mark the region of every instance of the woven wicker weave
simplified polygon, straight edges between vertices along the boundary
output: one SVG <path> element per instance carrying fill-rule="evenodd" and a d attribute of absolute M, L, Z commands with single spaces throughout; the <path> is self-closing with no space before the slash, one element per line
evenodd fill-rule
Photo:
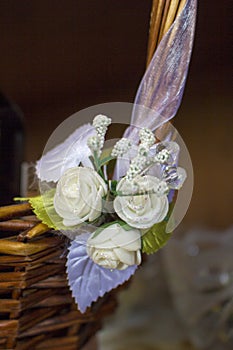
<path fill-rule="evenodd" d="M 0 208 L 0 255 L 0 349 L 14 349 L 23 350 L 30 349 L 41 350 L 64 349 L 69 350 L 80 349 L 101 326 L 101 319 L 116 308 L 116 293 L 113 292 L 98 300 L 86 313 L 82 314 L 78 311 L 68 287 L 65 270 L 66 254 L 66 244 L 65 239 L 48 231 L 34 238 L 28 240 L 32 231 L 38 224 L 34 216 L 17 218 L 20 206 Z M 29 215 L 27 204 L 25 209 Z M 10 209 L 11 215 L 7 214 Z"/>

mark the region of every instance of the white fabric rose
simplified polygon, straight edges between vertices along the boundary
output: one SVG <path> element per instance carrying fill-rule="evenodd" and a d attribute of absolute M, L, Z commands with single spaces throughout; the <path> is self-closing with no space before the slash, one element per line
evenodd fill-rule
<path fill-rule="evenodd" d="M 100 233 L 95 236 L 95 231 L 87 241 L 87 252 L 91 259 L 97 264 L 105 268 L 112 269 L 116 269 L 123 270 L 130 266 L 135 265 L 139 265 L 141 262 L 141 238 L 140 231 L 136 229 L 132 228 L 126 229 L 118 223 L 113 223 L 102 230 Z"/>
<path fill-rule="evenodd" d="M 148 175 L 144 176 L 139 176 L 134 179 L 134 181 L 129 181 L 124 177 L 118 184 L 116 190 L 122 194 L 117 196 L 114 201 L 114 208 L 119 217 L 131 226 L 141 229 L 146 229 L 151 227 L 155 224 L 161 222 L 166 216 L 168 212 L 169 206 L 168 200 L 166 194 L 158 196 L 156 193 L 152 193 L 158 186 L 161 180 L 153 176 Z M 141 192 L 144 193 L 140 195 L 136 194 Z"/>
<path fill-rule="evenodd" d="M 100 216 L 102 209 L 102 197 L 107 194 L 107 186 L 102 178 L 92 168 L 76 167 L 66 171 L 60 179 L 57 184 L 54 200 L 54 207 L 59 216 L 63 218 L 63 224 L 66 226 L 73 226 L 81 223 L 85 221 L 92 221 Z"/>

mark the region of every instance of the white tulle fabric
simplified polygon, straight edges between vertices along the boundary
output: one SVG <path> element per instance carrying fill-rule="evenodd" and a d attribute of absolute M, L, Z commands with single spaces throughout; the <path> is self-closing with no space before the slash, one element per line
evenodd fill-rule
<path fill-rule="evenodd" d="M 89 158 L 91 152 L 87 145 L 87 139 L 91 136 L 95 135 L 95 129 L 89 124 L 85 124 L 74 131 L 65 141 L 43 155 L 36 165 L 36 173 L 40 181 L 53 182 L 57 182 L 63 174 L 67 169 L 75 167 L 82 163 L 82 165 L 88 167 L 92 167 L 92 164 Z"/>

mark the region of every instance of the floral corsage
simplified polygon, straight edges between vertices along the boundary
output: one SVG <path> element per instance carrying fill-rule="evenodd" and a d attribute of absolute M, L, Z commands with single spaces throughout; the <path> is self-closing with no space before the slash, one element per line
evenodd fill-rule
<path fill-rule="evenodd" d="M 81 128 L 82 134 L 86 133 L 85 142 L 86 158 L 79 162 L 79 166 L 70 166 L 63 163 L 59 169 L 61 176 L 53 174 L 54 178 L 51 186 L 42 191 L 41 196 L 29 199 L 36 214 L 45 224 L 71 238 L 67 262 L 67 269 L 69 284 L 80 310 L 84 312 L 91 303 L 108 291 L 127 280 L 135 271 L 142 260 L 142 253 L 150 254 L 155 252 L 167 242 L 171 234 L 167 229 L 167 224 L 170 219 L 177 192 L 182 186 L 186 178 L 186 171 L 178 165 L 179 145 L 173 141 L 155 142 L 155 137 L 152 131 L 146 127 L 139 130 L 139 145 L 133 144 L 131 140 L 126 138 L 119 139 L 112 148 L 104 149 L 105 135 L 111 119 L 104 115 L 97 115 L 94 119 L 92 125 Z M 53 159 L 54 149 L 37 163 L 37 172 L 42 181 L 42 187 L 51 176 L 50 168 L 46 166 L 50 157 Z M 114 166 L 115 162 L 127 164 L 127 170 L 124 176 L 116 180 L 114 173 Z"/>

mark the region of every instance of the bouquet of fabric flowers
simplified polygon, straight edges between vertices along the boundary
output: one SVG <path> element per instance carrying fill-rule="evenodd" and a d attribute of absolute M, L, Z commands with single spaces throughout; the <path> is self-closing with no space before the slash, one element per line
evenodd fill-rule
<path fill-rule="evenodd" d="M 186 178 L 186 170 L 178 166 L 179 146 L 175 141 L 163 141 L 155 143 L 155 137 L 152 131 L 147 128 L 139 129 L 139 144 L 135 144 L 129 139 L 124 137 L 118 140 L 111 149 L 104 150 L 105 137 L 107 129 L 111 122 L 110 118 L 102 114 L 95 116 L 92 125 L 86 124 L 78 130 L 85 150 L 81 160 L 76 158 L 76 167 L 65 158 L 65 162 L 58 163 L 56 153 L 63 159 L 62 149 L 68 149 L 69 156 L 76 153 L 77 142 L 68 141 L 70 146 L 66 142 L 44 155 L 37 164 L 37 173 L 43 184 L 53 184 L 43 190 L 41 196 L 30 198 L 29 200 L 38 218 L 48 226 L 66 235 L 72 240 L 69 249 L 67 268 L 69 283 L 80 310 L 83 311 L 95 300 L 106 292 L 127 280 L 141 263 L 141 257 L 142 253 L 150 254 L 155 252 L 165 244 L 171 235 L 167 230 L 167 224 L 170 218 L 177 191 L 181 188 Z M 111 173 L 112 165 L 115 161 L 121 169 L 127 169 L 125 175 L 119 178 Z M 55 159 L 57 164 L 54 172 L 50 172 Z M 77 141 L 77 130 L 75 136 L 70 138 Z"/>

